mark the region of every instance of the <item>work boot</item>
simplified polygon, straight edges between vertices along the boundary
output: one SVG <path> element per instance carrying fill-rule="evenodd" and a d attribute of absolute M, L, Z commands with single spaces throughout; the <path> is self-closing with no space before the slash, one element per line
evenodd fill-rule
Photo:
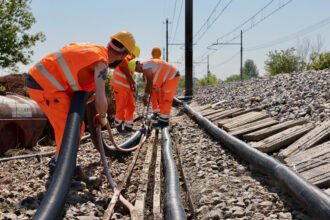
<path fill-rule="evenodd" d="M 157 127 L 160 128 L 168 127 L 170 125 L 168 124 L 170 123 L 161 121 L 157 120 L 159 121 L 153 123 L 152 126 L 152 127 L 157 128 Z"/>
<path fill-rule="evenodd" d="M 123 121 L 121 120 L 119 120 L 116 118 L 115 117 L 114 124 L 118 132 L 119 133 L 123 132 L 123 127 L 122 129 L 123 125 Z"/>
<path fill-rule="evenodd" d="M 101 181 L 99 178 L 95 177 L 90 177 L 86 176 L 79 165 L 77 165 L 74 171 L 73 178 L 71 185 L 75 190 L 82 189 L 86 188 L 86 186 L 90 187 L 94 187 L 98 185 L 100 185 Z M 48 164 L 49 172 L 49 177 L 45 185 L 45 186 L 47 190 L 51 182 L 56 166 L 56 161 L 55 157 L 51 159 Z"/>
<path fill-rule="evenodd" d="M 84 181 L 82 182 L 86 183 L 87 187 L 94 187 L 100 185 L 101 181 L 99 178 L 92 176 L 86 176 L 79 165 L 75 167 L 74 174 L 73 179 L 77 181 Z"/>
<path fill-rule="evenodd" d="M 76 191 L 82 191 L 82 190 L 87 188 L 87 184 L 85 182 L 81 181 L 72 180 L 71 184 L 70 189 Z M 49 176 L 49 177 L 46 182 L 45 185 L 46 190 L 48 190 L 49 187 L 52 181 L 52 177 L 54 176 Z"/>
<path fill-rule="evenodd" d="M 49 175 L 53 175 L 54 172 L 56 167 L 56 160 L 54 156 L 48 163 Z"/>
<path fill-rule="evenodd" d="M 115 126 L 118 132 L 118 133 L 122 133 L 123 132 L 122 125 L 123 124 L 119 124 L 121 125 Z"/>
<path fill-rule="evenodd" d="M 70 190 L 77 191 L 81 191 L 87 188 L 87 184 L 85 182 L 81 181 L 72 180 L 70 188 Z"/>
<path fill-rule="evenodd" d="M 133 128 L 125 126 L 124 129 L 125 132 L 128 133 L 133 131 Z"/>
<path fill-rule="evenodd" d="M 157 112 L 153 112 L 152 115 L 151 119 L 152 118 L 154 120 L 158 120 L 159 116 L 159 113 Z"/>

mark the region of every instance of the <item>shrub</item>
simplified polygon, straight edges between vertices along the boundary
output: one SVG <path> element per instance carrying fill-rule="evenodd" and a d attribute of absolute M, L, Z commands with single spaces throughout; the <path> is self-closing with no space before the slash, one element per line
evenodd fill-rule
<path fill-rule="evenodd" d="M 281 50 L 281 52 L 279 52 L 275 50 L 274 52 L 270 51 L 267 56 L 270 57 L 265 62 L 265 68 L 267 72 L 271 75 L 276 75 L 282 73 L 288 73 L 293 72 L 298 70 L 298 68 L 299 58 L 294 54 L 295 50 L 294 48 L 292 48 L 285 50 Z"/>
<path fill-rule="evenodd" d="M 208 76 L 204 76 L 204 78 L 203 78 L 199 80 L 198 79 L 197 85 L 200 86 L 214 85 L 219 83 L 220 80 L 218 79 L 217 78 L 214 74 L 210 74 L 209 79 Z"/>
<path fill-rule="evenodd" d="M 325 68 L 330 68 L 330 52 L 326 52 L 328 53 L 314 53 L 310 56 L 311 62 L 308 66 L 308 69 L 318 70 L 327 69 Z"/>
<path fill-rule="evenodd" d="M 239 74 L 235 74 L 237 75 L 232 75 L 226 78 L 227 79 L 223 82 L 226 82 L 239 81 L 241 78 Z M 245 74 L 243 74 L 242 77 L 243 80 L 250 79 L 251 77 L 249 75 Z"/>

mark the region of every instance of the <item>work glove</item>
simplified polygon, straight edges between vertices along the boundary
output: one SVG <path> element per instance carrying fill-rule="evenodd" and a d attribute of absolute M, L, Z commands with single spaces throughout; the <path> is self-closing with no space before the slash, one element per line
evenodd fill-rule
<path fill-rule="evenodd" d="M 96 126 L 98 122 L 101 126 L 102 127 L 106 126 L 108 122 L 107 118 L 107 114 L 104 115 L 106 116 L 101 116 L 98 114 L 97 113 L 94 117 L 93 122 L 94 120 L 94 126 Z"/>

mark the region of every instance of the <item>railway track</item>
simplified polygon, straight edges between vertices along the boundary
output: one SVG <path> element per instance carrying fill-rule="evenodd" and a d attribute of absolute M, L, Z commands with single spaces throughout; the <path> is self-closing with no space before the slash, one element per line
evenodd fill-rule
<path fill-rule="evenodd" d="M 177 170 L 180 192 L 180 197 L 185 214 L 188 219 L 311 219 L 310 214 L 304 210 L 271 178 L 261 174 L 248 164 L 229 151 L 223 144 L 206 133 L 186 115 L 181 115 L 182 111 L 174 109 L 174 116 L 171 121 L 172 152 Z M 122 195 L 137 208 L 131 213 L 117 201 L 111 219 L 165 219 L 166 201 L 165 180 L 161 154 L 163 149 L 161 132 L 154 129 L 141 148 L 131 173 L 122 191 Z M 44 195 L 44 182 L 48 175 L 46 167 L 49 158 L 30 158 L 20 161 L 9 161 L 2 164 L 1 168 L 0 218 L 18 217 L 20 219 L 28 219 L 33 216 Z M 91 189 L 87 188 L 82 191 L 71 191 L 65 205 L 64 219 L 102 219 L 107 211 L 113 194 L 104 177 L 98 153 L 90 142 L 81 146 L 78 155 L 77 163 L 83 165 L 88 173 L 103 177 L 102 185 Z M 134 159 L 134 153 L 130 154 L 112 154 L 108 159 L 110 169 L 116 183 L 120 184 L 125 177 L 125 173 Z M 196 107 L 204 117 L 219 117 L 225 110 L 216 109 L 211 106 Z M 250 117 L 262 117 L 256 120 L 271 124 L 271 120 L 265 121 L 262 115 L 251 114 L 253 110 L 245 113 L 250 113 Z M 115 139 L 120 142 L 128 138 L 128 136 L 115 134 Z M 230 117 L 243 115 L 233 110 Z M 300 163 L 296 170 L 302 169 Z M 107 141 L 107 134 L 103 137 Z M 28 185 L 21 185 L 25 181 Z M 276 152 L 273 156 L 279 156 Z M 10 172 L 11 178 L 7 177 Z"/>

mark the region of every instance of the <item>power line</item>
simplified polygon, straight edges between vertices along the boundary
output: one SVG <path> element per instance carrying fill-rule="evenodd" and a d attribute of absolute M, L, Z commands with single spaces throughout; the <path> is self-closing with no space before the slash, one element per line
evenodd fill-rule
<path fill-rule="evenodd" d="M 174 21 L 176 10 L 176 6 L 177 0 L 175 0 L 175 3 L 173 12 L 172 23 L 174 23 Z M 173 26 L 172 26 L 170 35 L 171 37 L 173 32 L 172 29 L 173 31 Z"/>
<path fill-rule="evenodd" d="M 220 0 L 214 9 L 211 13 L 209 17 L 207 18 L 205 22 L 201 27 L 198 32 L 194 35 L 194 39 L 206 24 L 207 26 L 207 27 L 205 31 L 199 36 L 195 43 L 197 43 L 205 34 L 211 27 L 215 22 L 223 13 L 228 7 L 232 2 L 234 0 L 230 0 L 227 5 L 224 6 L 224 7 L 216 17 L 211 23 L 209 26 L 208 23 L 210 19 L 210 18 L 213 14 L 218 6 L 221 2 L 221 0 Z"/>
<path fill-rule="evenodd" d="M 241 29 L 244 33 L 250 30 L 258 24 L 263 21 L 288 4 L 294 0 L 277 0 L 280 1 L 277 7 L 267 14 L 266 15 L 265 10 L 276 0 L 271 0 L 257 12 L 251 17 L 228 33 L 216 39 L 215 43 L 214 43 L 207 47 L 207 49 L 213 49 L 213 51 L 209 51 L 209 50 L 204 53 L 204 56 L 207 55 L 211 55 L 222 48 L 223 46 L 219 47 L 215 49 L 212 46 L 215 44 L 219 44 L 217 43 L 221 40 L 222 43 L 229 43 L 236 39 L 240 36 L 240 33 L 238 33 L 232 37 L 227 40 L 225 40 L 225 38 L 235 33 L 236 33 L 237 30 Z M 259 15 L 262 14 L 262 17 L 258 19 L 257 15 Z M 206 57 L 202 57 L 203 61 Z"/>
<path fill-rule="evenodd" d="M 179 25 L 181 14 L 183 4 L 183 0 L 181 2 L 181 4 L 179 14 L 176 26 L 173 38 L 173 42 L 175 38 L 176 37 L 177 29 Z M 173 26 L 174 28 L 174 25 Z"/>
<path fill-rule="evenodd" d="M 210 15 L 209 16 L 204 23 L 200 28 L 195 34 L 193 37 L 194 38 L 199 34 L 202 29 L 208 22 L 210 18 L 214 13 L 221 2 L 223 0 L 219 0 L 217 4 L 214 8 Z"/>
<path fill-rule="evenodd" d="M 309 26 L 294 33 L 283 37 L 273 41 L 256 46 L 246 49 L 248 51 L 252 51 L 266 48 L 278 44 L 300 37 L 318 29 L 322 28 L 324 26 L 329 24 L 330 22 L 330 17 L 327 18 L 322 20 L 321 21 Z"/>
<path fill-rule="evenodd" d="M 240 54 L 240 51 L 239 51 L 232 56 L 226 60 L 219 64 L 212 66 L 214 67 L 212 68 L 221 66 L 229 62 L 235 58 L 236 56 Z"/>
<path fill-rule="evenodd" d="M 221 41 L 223 41 L 222 39 L 223 39 L 233 33 L 238 30 L 243 30 L 243 26 L 247 24 L 250 20 L 252 22 L 251 29 L 253 26 L 253 24 L 255 17 L 263 11 L 275 1 L 276 0 L 271 0 L 271 1 L 267 3 L 267 4 L 251 17 L 241 24 L 235 28 L 231 31 L 221 37 L 220 37 L 215 41 L 217 42 L 221 39 Z M 290 0 L 288 1 L 293 1 L 291 0 Z M 232 40 L 234 40 L 233 38 Z M 227 41 L 226 43 L 228 43 Z"/>

